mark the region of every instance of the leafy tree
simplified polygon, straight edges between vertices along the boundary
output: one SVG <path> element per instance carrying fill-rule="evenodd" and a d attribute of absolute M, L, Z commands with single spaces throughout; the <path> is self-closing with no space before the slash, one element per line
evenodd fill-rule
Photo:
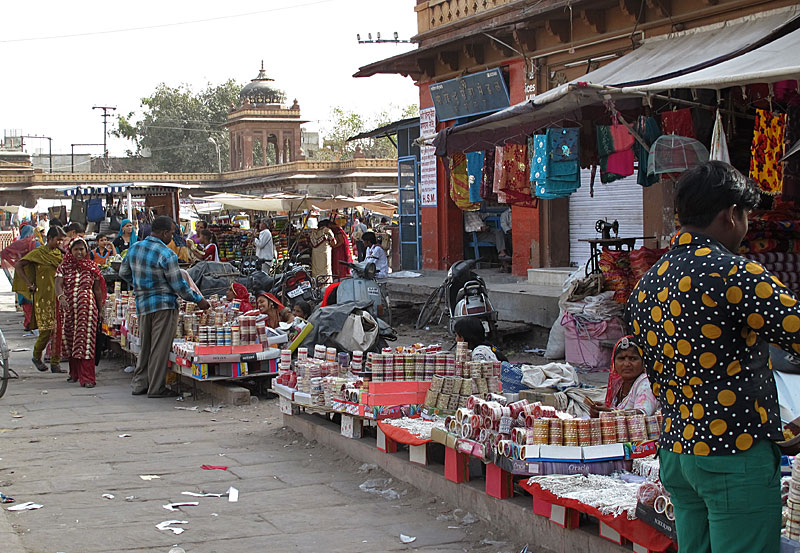
<path fill-rule="evenodd" d="M 391 104 L 386 110 L 366 118 L 360 114 L 337 106 L 332 108 L 329 122 L 323 129 L 323 147 L 318 154 L 321 159 L 338 159 L 345 160 L 352 159 L 357 145 L 360 145 L 364 154 L 368 158 L 397 158 L 397 149 L 388 138 L 372 138 L 348 142 L 348 139 L 360 133 L 374 129 L 400 119 L 419 116 L 419 109 L 417 105 L 410 105 L 403 108 Z"/>
<path fill-rule="evenodd" d="M 141 100 L 142 114 L 138 121 L 134 112 L 119 117 L 114 135 L 132 140 L 136 150 L 127 152 L 131 156 L 140 156 L 149 151 L 154 164 L 160 171 L 177 172 L 216 172 L 218 167 L 216 146 L 208 140 L 212 136 L 219 146 L 223 172 L 228 168 L 229 137 L 223 126 L 231 104 L 238 105 L 241 86 L 232 79 L 219 85 L 210 84 L 203 90 L 196 92 L 186 85 L 171 87 L 163 83 L 158 86 L 152 95 Z"/>

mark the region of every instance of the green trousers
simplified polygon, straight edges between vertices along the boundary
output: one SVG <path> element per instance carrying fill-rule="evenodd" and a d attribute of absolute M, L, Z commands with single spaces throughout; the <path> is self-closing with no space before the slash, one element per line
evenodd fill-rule
<path fill-rule="evenodd" d="M 37 359 L 42 359 L 42 356 L 52 335 L 55 331 L 55 329 L 39 331 L 39 336 L 34 345 L 33 352 L 33 357 Z M 61 351 L 55 351 L 56 347 L 51 347 L 51 356 L 50 365 L 57 365 L 60 363 L 61 355 Z"/>
<path fill-rule="evenodd" d="M 663 449 L 659 451 L 661 481 L 668 492 L 674 507 L 678 543 L 680 551 L 695 553 L 778 553 L 780 548 L 781 510 L 780 481 L 780 451 L 773 442 L 759 440 L 748 451 L 731 455 L 707 457 L 674 453 Z"/>

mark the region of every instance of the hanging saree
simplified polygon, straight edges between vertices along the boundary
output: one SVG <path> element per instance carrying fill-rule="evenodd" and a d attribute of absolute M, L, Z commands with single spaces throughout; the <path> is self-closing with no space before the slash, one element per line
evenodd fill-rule
<path fill-rule="evenodd" d="M 469 201 L 473 203 L 478 203 L 482 201 L 481 192 L 480 194 L 483 174 L 484 156 L 484 152 L 470 152 L 466 154 L 469 192 Z"/>
<path fill-rule="evenodd" d="M 782 193 L 782 198 L 787 201 L 800 201 L 800 154 L 795 154 L 787 159 L 784 171 Z M 788 110 L 785 139 L 785 143 L 789 148 L 800 140 L 800 106 L 789 106 Z"/>
<path fill-rule="evenodd" d="M 484 159 L 481 183 L 480 192 L 480 197 L 484 200 L 496 201 L 497 197 L 493 190 L 495 154 L 495 148 L 484 151 Z"/>
<path fill-rule="evenodd" d="M 650 150 L 637 141 L 634 144 L 634 152 L 638 161 L 637 182 L 643 187 L 648 187 L 659 181 L 658 175 L 648 175 L 647 170 Z M 651 146 L 661 134 L 661 130 L 656 119 L 652 117 L 639 116 L 636 124 L 635 130 L 648 146 Z"/>
<path fill-rule="evenodd" d="M 501 194 L 506 198 L 503 203 L 525 207 L 533 207 L 537 206 L 535 198 L 531 195 L 528 162 L 528 151 L 527 144 L 508 144 L 503 147 L 501 168 L 498 180 L 499 198 Z"/>
<path fill-rule="evenodd" d="M 685 108 L 661 113 L 661 127 L 664 134 L 672 134 L 692 138 L 697 138 L 691 110 L 690 108 Z"/>
<path fill-rule="evenodd" d="M 480 209 L 480 204 L 476 203 L 470 202 L 470 195 L 467 168 L 467 158 L 465 154 L 461 153 L 454 153 L 450 159 L 450 194 L 451 198 L 458 208 L 464 211 L 475 211 Z"/>
<path fill-rule="evenodd" d="M 786 125 L 786 114 L 775 114 L 767 110 L 756 109 L 756 117 L 753 140 L 751 150 L 750 177 L 758 183 L 762 192 L 769 195 L 774 195 L 782 193 L 783 177 L 783 167 L 780 161 L 784 153 L 784 133 Z"/>

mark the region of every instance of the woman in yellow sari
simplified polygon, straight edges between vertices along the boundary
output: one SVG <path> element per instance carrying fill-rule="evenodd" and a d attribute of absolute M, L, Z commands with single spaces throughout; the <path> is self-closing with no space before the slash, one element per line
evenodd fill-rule
<path fill-rule="evenodd" d="M 54 342 L 51 346 L 51 372 L 58 373 L 64 372 L 60 369 L 60 346 L 57 334 L 58 327 L 57 306 L 55 290 L 55 276 L 56 270 L 63 260 L 60 245 L 66 234 L 62 227 L 51 227 L 48 232 L 46 244 L 38 247 L 26 255 L 16 264 L 13 287 L 13 291 L 21 294 L 27 299 L 33 302 L 34 306 L 31 328 L 39 328 L 40 334 L 34 346 L 32 362 L 38 370 L 43 372 L 48 369 L 42 359 L 42 354 L 53 336 Z"/>

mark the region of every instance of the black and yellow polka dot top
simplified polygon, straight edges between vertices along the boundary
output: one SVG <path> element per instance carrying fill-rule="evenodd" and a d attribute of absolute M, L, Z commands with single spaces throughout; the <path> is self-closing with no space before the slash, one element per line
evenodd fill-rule
<path fill-rule="evenodd" d="M 723 245 L 708 237 L 684 232 L 677 237 L 672 248 L 642 278 L 628 301 L 626 316 L 629 327 L 643 348 L 645 363 L 652 388 L 662 407 L 664 425 L 660 446 L 677 453 L 701 455 L 728 455 L 747 450 L 759 439 L 780 440 L 782 436 L 776 387 L 771 371 L 768 348 L 773 343 L 788 351 L 800 354 L 800 307 L 794 294 L 761 265 L 729 252 Z"/>

